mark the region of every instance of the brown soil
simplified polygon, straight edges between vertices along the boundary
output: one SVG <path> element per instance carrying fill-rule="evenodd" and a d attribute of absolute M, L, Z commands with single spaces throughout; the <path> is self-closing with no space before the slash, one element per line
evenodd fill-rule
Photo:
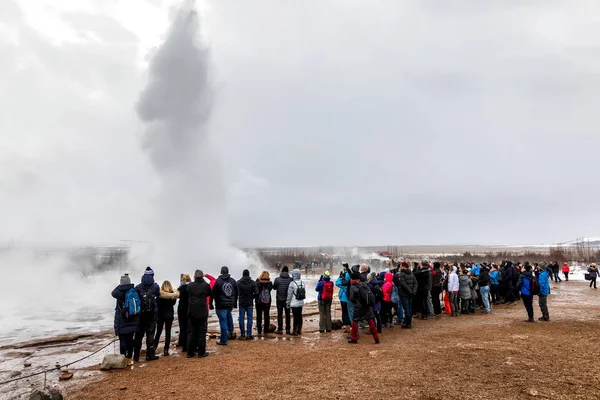
<path fill-rule="evenodd" d="M 358 345 L 347 344 L 345 331 L 335 331 L 331 334 L 318 334 L 315 317 L 307 317 L 305 333 L 301 338 L 278 336 L 252 341 L 231 341 L 228 347 L 216 347 L 214 339 L 209 342 L 208 351 L 212 354 L 206 359 L 188 359 L 177 353 L 155 362 L 139 364 L 130 370 L 105 373 L 102 379 L 68 396 L 72 399 L 232 399 L 236 398 L 307 399 L 389 398 L 406 399 L 488 399 L 496 396 L 505 399 L 530 398 L 573 399 L 600 399 L 600 381 L 597 370 L 600 365 L 600 351 L 598 335 L 600 331 L 600 291 L 590 291 L 580 282 L 560 283 L 549 300 L 552 322 L 524 323 L 525 311 L 521 303 L 496 307 L 491 315 L 479 314 L 451 318 L 444 316 L 425 321 L 415 320 L 412 330 L 384 329 L 379 346 L 363 331 Z"/>

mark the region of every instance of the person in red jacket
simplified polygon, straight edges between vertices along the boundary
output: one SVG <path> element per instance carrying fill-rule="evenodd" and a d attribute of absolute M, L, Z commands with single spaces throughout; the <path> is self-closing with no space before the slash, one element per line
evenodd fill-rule
<path fill-rule="evenodd" d="M 393 305 L 391 299 L 394 284 L 393 283 L 393 273 L 387 272 L 384 276 L 385 281 L 382 287 L 383 294 L 383 298 L 381 311 L 382 323 L 383 327 L 388 328 L 393 328 L 392 319 L 392 307 Z"/>
<path fill-rule="evenodd" d="M 566 262 L 563 264 L 562 271 L 565 277 L 565 280 L 568 281 L 568 277 L 570 272 L 570 268 L 569 266 Z"/>

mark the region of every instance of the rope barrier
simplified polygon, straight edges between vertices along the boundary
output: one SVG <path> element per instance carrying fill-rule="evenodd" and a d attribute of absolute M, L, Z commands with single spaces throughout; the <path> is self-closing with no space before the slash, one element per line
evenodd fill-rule
<path fill-rule="evenodd" d="M 47 369 L 36 373 L 25 376 L 20 377 L 11 379 L 3 382 L 0 382 L 0 386 L 11 383 L 21 380 L 26 379 L 40 375 L 44 373 L 44 388 L 46 385 L 46 373 L 54 371 L 75 364 L 84 360 L 98 353 L 117 341 L 119 339 L 114 339 L 104 346 L 94 352 L 79 359 L 65 364 L 61 365 L 57 363 L 55 367 L 51 369 Z"/>

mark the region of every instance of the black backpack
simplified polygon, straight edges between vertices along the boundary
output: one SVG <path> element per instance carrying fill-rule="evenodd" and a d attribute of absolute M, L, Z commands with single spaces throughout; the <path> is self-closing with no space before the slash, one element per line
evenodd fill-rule
<path fill-rule="evenodd" d="M 375 305 L 376 304 L 376 300 L 374 295 L 370 288 L 365 284 L 361 283 L 359 286 L 361 302 L 363 306 L 371 307 Z"/>
<path fill-rule="evenodd" d="M 375 303 L 379 302 L 383 300 L 383 292 L 382 288 L 378 285 L 373 285 L 372 289 L 371 289 L 375 298 Z"/>
<path fill-rule="evenodd" d="M 148 287 L 142 286 L 140 292 L 140 310 L 141 314 L 155 313 L 156 309 L 156 300 L 155 296 L 152 292 L 153 286 Z"/>
<path fill-rule="evenodd" d="M 303 284 L 301 286 L 299 285 L 294 281 L 295 285 L 296 283 L 297 289 L 295 295 L 296 300 L 304 300 L 306 297 L 306 293 L 305 288 Z"/>

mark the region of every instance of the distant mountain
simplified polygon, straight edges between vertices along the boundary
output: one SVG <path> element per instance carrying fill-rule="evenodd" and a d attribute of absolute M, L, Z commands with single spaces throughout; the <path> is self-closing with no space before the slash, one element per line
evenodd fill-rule
<path fill-rule="evenodd" d="M 559 246 L 572 247 L 585 246 L 600 247 L 600 238 L 578 238 L 573 240 L 565 242 L 559 243 L 556 244 Z"/>

